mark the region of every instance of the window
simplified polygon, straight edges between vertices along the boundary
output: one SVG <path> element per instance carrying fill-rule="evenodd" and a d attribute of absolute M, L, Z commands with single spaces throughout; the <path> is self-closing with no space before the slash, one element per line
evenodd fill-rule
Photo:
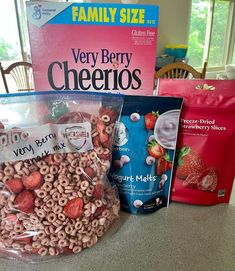
<path fill-rule="evenodd" d="M 235 44 L 234 46 L 233 55 L 232 64 L 235 64 Z"/>
<path fill-rule="evenodd" d="M 208 68 L 218 70 L 223 68 L 225 64 L 235 62 L 234 42 L 235 38 L 233 33 L 235 32 L 235 10 L 234 8 L 235 0 L 192 0 L 191 17 L 190 21 L 189 42 L 188 55 L 190 64 L 195 67 L 202 67 L 204 61 L 208 61 Z"/>
<path fill-rule="evenodd" d="M 8 66 L 9 64 L 13 62 L 22 60 L 29 61 L 29 53 L 30 51 L 29 46 L 27 26 L 26 20 L 25 9 L 25 0 L 14 0 L 16 1 L 10 0 L 12 1 L 0 1 L 0 26 L 1 24 L 0 33 L 0 60 L 4 66 Z"/>

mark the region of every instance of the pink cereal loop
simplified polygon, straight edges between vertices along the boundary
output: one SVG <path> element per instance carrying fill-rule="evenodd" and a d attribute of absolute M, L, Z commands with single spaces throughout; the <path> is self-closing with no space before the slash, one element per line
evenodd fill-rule
<path fill-rule="evenodd" d="M 37 249 L 41 248 L 41 244 L 37 241 L 32 243 L 32 247 Z"/>
<path fill-rule="evenodd" d="M 76 174 L 74 174 L 72 178 L 73 178 L 73 181 L 77 183 L 78 182 L 80 181 L 80 176 Z"/>
<path fill-rule="evenodd" d="M 59 213 L 61 214 L 58 214 L 58 219 L 63 222 L 63 220 L 64 222 L 66 218 L 64 214 L 63 213 Z"/>
<path fill-rule="evenodd" d="M 82 160 L 84 161 L 80 160 L 82 161 L 79 161 L 79 167 L 81 168 L 85 168 L 86 166 L 86 161 Z M 77 171 L 76 172 L 77 174 Z"/>
<path fill-rule="evenodd" d="M 43 238 L 41 241 L 41 245 L 44 246 L 48 246 L 50 242 L 51 241 L 47 238 Z"/>
<path fill-rule="evenodd" d="M 78 230 L 82 228 L 83 223 L 81 221 L 77 221 L 75 224 L 74 228 L 75 226 L 75 230 L 76 228 Z"/>
<path fill-rule="evenodd" d="M 82 248 L 81 246 L 74 246 L 72 251 L 74 252 L 72 253 L 77 253 L 81 252 Z"/>
<path fill-rule="evenodd" d="M 54 176 L 52 175 L 54 175 L 58 172 L 51 173 L 53 172 L 46 174 L 44 177 L 45 182 L 49 182 L 50 183 L 54 181 Z"/>
<path fill-rule="evenodd" d="M 56 214 L 54 213 L 50 213 L 47 217 L 48 222 L 54 222 L 57 218 Z"/>
<path fill-rule="evenodd" d="M 9 180 L 13 178 L 12 177 L 11 175 L 5 175 L 2 180 L 3 182 L 4 183 Z"/>
<path fill-rule="evenodd" d="M 83 173 L 83 171 L 80 166 L 78 167 L 76 167 L 75 173 L 78 175 L 82 175 Z"/>
<path fill-rule="evenodd" d="M 45 165 L 46 166 L 42 166 L 39 171 L 42 175 L 47 175 L 50 171 L 50 170 L 49 166 Z"/>
<path fill-rule="evenodd" d="M 48 251 L 51 256 L 55 256 L 56 252 L 55 248 L 51 247 L 50 246 Z"/>
<path fill-rule="evenodd" d="M 110 121 L 110 117 L 107 115 L 103 115 L 101 118 L 102 121 L 107 123 L 108 122 Z"/>
<path fill-rule="evenodd" d="M 52 208 L 55 204 L 53 200 L 51 199 L 50 199 L 46 202 L 46 206 L 50 208 Z"/>
<path fill-rule="evenodd" d="M 37 216 L 33 214 L 31 214 L 29 218 L 29 220 L 32 224 L 36 224 L 40 221 L 39 220 Z"/>
<path fill-rule="evenodd" d="M 95 151 L 93 151 L 89 154 L 89 158 L 92 160 L 96 160 L 97 159 L 97 155 Z"/>
<path fill-rule="evenodd" d="M 110 152 L 111 151 L 107 148 L 104 148 L 103 150 L 103 154 L 109 154 Z"/>
<path fill-rule="evenodd" d="M 48 251 L 49 250 L 45 247 L 41 247 L 38 251 L 38 254 L 42 256 L 43 256 L 47 255 Z"/>
<path fill-rule="evenodd" d="M 97 124 L 97 117 L 93 115 L 92 115 L 90 120 L 93 125 Z"/>
<path fill-rule="evenodd" d="M 95 202 L 95 204 L 98 208 L 102 206 L 103 205 L 101 200 L 95 200 L 94 204 Z"/>
<path fill-rule="evenodd" d="M 58 192 L 56 192 L 53 194 L 52 195 L 53 200 L 58 201 L 60 198 L 60 193 Z"/>
<path fill-rule="evenodd" d="M 87 181 L 82 181 L 80 186 L 83 191 L 85 191 L 89 186 L 89 182 Z"/>
<path fill-rule="evenodd" d="M 36 193 L 39 198 L 43 198 L 46 197 L 47 193 L 47 192 L 43 190 L 39 190 L 37 191 L 36 192 Z"/>
<path fill-rule="evenodd" d="M 73 168 L 77 168 L 76 167 L 78 163 L 78 161 L 77 160 L 73 160 L 71 163 L 71 165 Z"/>
<path fill-rule="evenodd" d="M 11 176 L 15 174 L 15 171 L 13 167 L 12 166 L 8 166 L 4 168 L 4 174 L 8 176 Z"/>
<path fill-rule="evenodd" d="M 42 160 L 40 161 L 39 161 L 36 163 L 39 168 L 40 168 L 46 165 L 46 162 Z"/>
<path fill-rule="evenodd" d="M 52 208 L 54 209 L 52 209 L 54 214 L 57 214 L 62 213 L 63 209 L 62 206 L 57 205 Z"/>
<path fill-rule="evenodd" d="M 59 199 L 58 204 L 61 206 L 65 206 L 66 205 L 68 201 L 67 198 L 63 197 Z"/>
<path fill-rule="evenodd" d="M 97 219 L 94 219 L 91 224 L 93 228 L 94 228 L 98 227 L 99 223 Z"/>
<path fill-rule="evenodd" d="M 50 173 L 50 174 L 54 175 L 58 173 L 59 169 L 60 168 L 56 165 L 51 165 L 49 169 Z"/>
<path fill-rule="evenodd" d="M 69 185 L 69 179 L 66 177 L 64 177 L 59 180 L 60 185 L 64 187 L 65 186 Z"/>
<path fill-rule="evenodd" d="M 42 187 L 44 190 L 48 192 L 51 191 L 51 190 L 53 186 L 51 182 L 45 182 Z"/>
<path fill-rule="evenodd" d="M 108 134 L 112 134 L 113 128 L 109 126 L 108 125 L 105 129 L 105 132 Z"/>
<path fill-rule="evenodd" d="M 44 239 L 46 237 L 46 233 L 44 231 L 40 231 L 40 233 L 39 231 L 37 235 L 39 239 Z"/>
<path fill-rule="evenodd" d="M 96 153 L 99 154 L 103 154 L 103 148 L 102 147 L 98 147 L 96 150 Z"/>
<path fill-rule="evenodd" d="M 60 191 L 58 192 L 62 194 L 64 191 L 63 187 L 61 185 L 57 185 L 57 190 Z"/>
<path fill-rule="evenodd" d="M 61 247 L 66 247 L 68 244 L 67 240 L 63 239 L 60 239 L 58 242 L 58 246 Z"/>
<path fill-rule="evenodd" d="M 21 224 L 18 224 L 14 225 L 14 231 L 18 233 L 22 232 L 24 229 L 24 228 Z"/>
<path fill-rule="evenodd" d="M 47 196 L 43 198 L 43 202 L 45 203 L 46 202 L 50 199 L 51 199 L 51 195 L 47 195 Z"/>
<path fill-rule="evenodd" d="M 106 218 L 110 217 L 111 214 L 109 210 L 104 210 L 102 213 L 102 217 Z"/>
<path fill-rule="evenodd" d="M 59 239 L 64 239 L 66 236 L 66 234 L 64 230 L 60 230 L 57 235 Z"/>
<path fill-rule="evenodd" d="M 53 158 L 56 163 L 59 163 L 63 161 L 63 157 L 59 154 L 55 154 L 54 153 Z"/>

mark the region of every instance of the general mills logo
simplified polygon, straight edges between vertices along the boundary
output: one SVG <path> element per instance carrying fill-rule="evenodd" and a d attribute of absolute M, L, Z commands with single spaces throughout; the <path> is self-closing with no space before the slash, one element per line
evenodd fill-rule
<path fill-rule="evenodd" d="M 33 8 L 34 12 L 33 11 L 32 17 L 33 19 L 38 20 L 41 18 L 41 7 L 43 6 L 39 5 L 35 5 Z"/>

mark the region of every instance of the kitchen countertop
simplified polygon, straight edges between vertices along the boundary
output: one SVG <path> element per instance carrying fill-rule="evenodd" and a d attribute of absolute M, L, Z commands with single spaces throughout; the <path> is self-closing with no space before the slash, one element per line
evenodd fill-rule
<path fill-rule="evenodd" d="M 136 270 L 141 271 L 156 271 L 160 270 L 175 271 L 235 271 L 235 206 L 227 204 L 222 204 L 214 206 L 197 206 L 175 203 L 171 203 L 169 208 L 164 208 L 150 215 L 140 216 L 132 215 L 125 213 L 121 213 L 121 218 L 120 227 L 109 233 L 93 247 L 90 249 L 84 250 L 81 254 L 63 257 L 47 262 L 32 265 L 0 259 L 0 271 L 6 270 L 17 271 L 21 270 L 30 271 L 38 270 L 49 271 L 71 270 L 75 271 L 116 271 L 132 271 Z"/>

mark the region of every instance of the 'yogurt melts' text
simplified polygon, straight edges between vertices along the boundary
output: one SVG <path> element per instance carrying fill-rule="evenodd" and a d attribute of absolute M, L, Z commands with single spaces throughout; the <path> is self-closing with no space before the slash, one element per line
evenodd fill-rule
<path fill-rule="evenodd" d="M 76 6 L 72 6 L 72 21 L 77 22 L 75 21 L 82 22 L 93 22 L 97 23 L 101 22 L 108 23 L 115 23 L 118 19 L 121 24 L 125 23 L 136 24 L 144 24 L 145 22 L 145 10 L 143 9 L 131 8 L 121 8 L 119 12 L 119 15 L 117 15 L 117 8 L 109 7 L 88 7 L 86 8 L 82 6 L 80 7 Z"/>
<path fill-rule="evenodd" d="M 128 182 L 132 182 L 130 183 L 137 182 L 155 182 L 157 180 L 157 176 L 153 176 L 149 174 L 147 174 L 147 176 L 140 175 L 136 175 L 135 178 L 132 176 L 125 176 L 119 175 L 112 173 L 114 174 L 110 174 L 110 175 L 113 179 L 119 183 Z"/>

